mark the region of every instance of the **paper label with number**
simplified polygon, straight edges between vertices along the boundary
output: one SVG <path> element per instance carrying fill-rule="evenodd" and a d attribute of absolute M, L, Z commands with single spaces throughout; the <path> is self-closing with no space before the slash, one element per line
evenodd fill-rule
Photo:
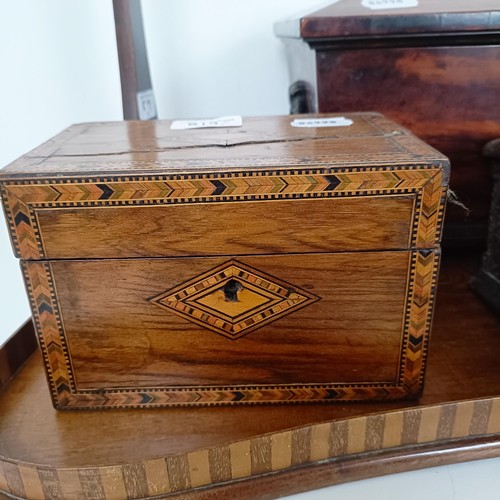
<path fill-rule="evenodd" d="M 349 126 L 353 124 L 353 120 L 341 116 L 339 117 L 324 118 L 302 119 L 296 119 L 291 122 L 291 126 L 296 127 L 304 127 L 308 128 L 323 127 L 336 127 Z"/>
<path fill-rule="evenodd" d="M 400 9 L 416 7 L 420 4 L 418 0 L 362 0 L 361 5 L 366 8 L 373 10 L 392 9 Z"/>
<path fill-rule="evenodd" d="M 228 116 L 210 119 L 177 120 L 173 121 L 170 128 L 173 130 L 178 130 L 193 129 L 202 128 L 235 127 L 240 127 L 242 124 L 242 117 L 238 115 L 233 116 Z"/>

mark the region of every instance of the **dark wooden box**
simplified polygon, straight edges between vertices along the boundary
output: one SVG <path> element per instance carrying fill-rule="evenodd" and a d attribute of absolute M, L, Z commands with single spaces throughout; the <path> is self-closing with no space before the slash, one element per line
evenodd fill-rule
<path fill-rule="evenodd" d="M 285 41 L 289 63 L 293 97 L 302 100 L 301 109 L 324 112 L 375 110 L 383 113 L 407 127 L 415 134 L 448 156 L 452 165 L 450 187 L 470 210 L 469 214 L 460 207 L 449 205 L 444 239 L 450 244 L 477 244 L 485 240 L 492 183 L 481 150 L 486 142 L 500 136 L 500 2 L 496 0 L 481 0 L 474 2 L 462 0 L 420 0 L 418 7 L 374 10 L 363 6 L 361 0 L 343 0 L 330 6 L 297 19 L 277 24 L 274 31 Z M 393 5 L 405 4 L 403 0 L 394 0 Z"/>
<path fill-rule="evenodd" d="M 416 396 L 421 393 L 434 299 L 441 227 L 448 175 L 448 160 L 404 129 L 376 113 L 347 114 L 340 127 L 293 128 L 291 117 L 245 119 L 242 127 L 194 130 L 170 130 L 170 122 L 124 122 L 75 125 L 0 172 L 2 197 L 15 251 L 20 256 L 54 404 L 58 408 L 92 408 L 395 399 Z"/>

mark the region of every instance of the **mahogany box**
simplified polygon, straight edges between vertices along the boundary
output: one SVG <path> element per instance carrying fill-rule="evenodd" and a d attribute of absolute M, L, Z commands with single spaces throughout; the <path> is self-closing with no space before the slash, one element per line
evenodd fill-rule
<path fill-rule="evenodd" d="M 481 152 L 487 142 L 500 136 L 500 2 L 496 0 L 342 0 L 321 9 L 276 25 L 275 31 L 285 45 L 289 65 L 291 98 L 297 109 L 330 113 L 374 109 L 397 121 L 450 158 L 452 169 L 450 187 L 469 210 L 450 204 L 445 223 L 445 242 L 451 246 L 477 245 L 485 243 L 492 185 L 487 162 Z"/>
<path fill-rule="evenodd" d="M 55 408 L 69 409 L 258 403 L 381 400 L 415 397 L 421 392 L 434 302 L 440 238 L 449 169 L 448 159 L 404 129 L 375 112 L 330 116 L 246 118 L 241 127 L 172 130 L 170 121 L 76 124 L 5 168 L 0 174 L 1 194 L 16 256 L 20 258 Z"/>

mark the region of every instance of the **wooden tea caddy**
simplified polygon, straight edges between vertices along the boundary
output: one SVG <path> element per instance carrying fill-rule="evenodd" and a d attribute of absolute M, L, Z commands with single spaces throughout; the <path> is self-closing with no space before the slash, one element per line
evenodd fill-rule
<path fill-rule="evenodd" d="M 309 116 L 305 127 L 291 126 L 296 117 L 246 118 L 240 128 L 170 130 L 170 121 L 77 124 L 8 166 L 0 174 L 2 197 L 16 255 L 21 259 L 54 406 L 63 409 L 380 400 L 418 397 L 422 389 L 439 259 L 439 246 L 449 170 L 446 158 L 393 122 L 376 113 L 345 114 L 341 126 L 321 126 L 324 116 Z"/>

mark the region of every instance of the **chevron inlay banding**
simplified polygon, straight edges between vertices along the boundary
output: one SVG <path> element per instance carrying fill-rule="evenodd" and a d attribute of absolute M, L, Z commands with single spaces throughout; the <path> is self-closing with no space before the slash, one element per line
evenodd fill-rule
<path fill-rule="evenodd" d="M 37 211 L 51 208 L 92 207 L 208 203 L 302 198 L 410 195 L 418 195 L 419 203 L 412 222 L 412 243 L 422 248 L 435 245 L 440 235 L 444 208 L 444 193 L 446 188 L 442 183 L 442 169 L 438 167 L 409 166 L 403 167 L 372 167 L 338 168 L 334 175 L 329 168 L 268 172 L 251 171 L 243 173 L 175 175 L 157 177 L 149 179 L 129 177 L 123 178 L 103 179 L 98 182 L 85 179 L 43 182 L 8 181 L 4 183 L 2 195 L 13 236 L 14 246 L 19 256 L 26 259 L 39 259 L 45 257 L 45 251 L 34 215 Z"/>
<path fill-rule="evenodd" d="M 380 115 L 356 114 L 351 127 L 332 130 L 291 130 L 289 117 L 283 117 L 267 131 L 269 117 L 258 124 L 251 119 L 236 130 L 174 132 L 157 123 L 92 124 L 61 135 L 14 164 L 1 177 L 0 190 L 15 252 L 21 260 L 53 400 L 57 408 L 74 409 L 351 401 L 399 399 L 418 395 L 422 390 L 439 259 L 439 246 L 447 188 L 448 160 Z"/>

